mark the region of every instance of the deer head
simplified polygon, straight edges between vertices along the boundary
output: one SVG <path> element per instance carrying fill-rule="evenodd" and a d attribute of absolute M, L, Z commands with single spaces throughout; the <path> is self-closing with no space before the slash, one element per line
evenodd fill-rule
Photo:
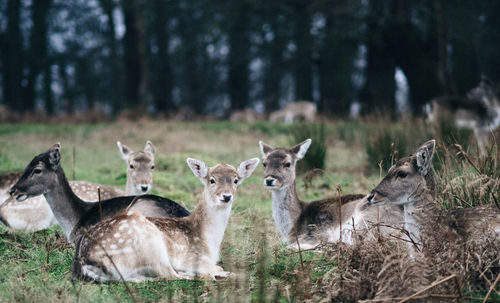
<path fill-rule="evenodd" d="M 204 162 L 193 158 L 188 158 L 187 161 L 188 165 L 194 174 L 201 182 L 205 186 L 204 193 L 205 200 L 209 207 L 214 208 L 225 208 L 231 205 L 235 197 L 237 187 L 247 178 L 251 175 L 259 162 L 258 158 L 249 159 L 240 163 L 237 169 L 230 165 L 222 163 L 208 168 Z"/>
<path fill-rule="evenodd" d="M 271 190 L 278 190 L 294 184 L 296 177 L 295 169 L 297 161 L 304 157 L 311 143 L 311 139 L 308 139 L 288 149 L 282 148 L 275 148 L 261 141 L 259 143 L 263 158 L 264 174 L 264 186 Z"/>
<path fill-rule="evenodd" d="M 56 142 L 47 152 L 37 155 L 27 166 L 22 175 L 14 186 L 9 191 L 10 195 L 18 201 L 23 201 L 30 197 L 37 196 L 52 190 L 57 182 L 57 174 L 60 170 L 60 164 L 61 156 L 60 154 L 61 144 Z"/>
<path fill-rule="evenodd" d="M 417 149 L 416 153 L 401 159 L 389 169 L 388 173 L 379 184 L 373 189 L 368 197 L 369 202 L 378 205 L 389 204 L 402 205 L 414 202 L 419 200 L 421 194 L 425 191 L 433 193 L 434 189 L 434 182 L 432 170 L 432 159 L 435 148 L 435 140 L 430 140 Z"/>
<path fill-rule="evenodd" d="M 127 194 L 132 195 L 139 195 L 147 193 L 152 188 L 153 180 L 153 173 L 155 165 L 154 161 L 155 149 L 154 145 L 149 141 L 147 141 L 143 151 L 139 151 L 135 152 L 127 146 L 119 142 L 118 140 L 117 145 L 123 158 L 127 164 Z"/>

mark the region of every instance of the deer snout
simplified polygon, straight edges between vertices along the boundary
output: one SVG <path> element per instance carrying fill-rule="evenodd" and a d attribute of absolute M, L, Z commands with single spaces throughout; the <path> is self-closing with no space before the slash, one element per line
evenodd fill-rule
<path fill-rule="evenodd" d="M 17 188 L 13 187 L 9 190 L 9 192 L 10 196 L 18 201 L 23 201 L 27 199 L 28 197 L 29 196 L 25 193 L 18 190 Z"/>
<path fill-rule="evenodd" d="M 265 176 L 264 182 L 264 186 L 268 187 L 272 187 L 276 186 L 276 178 L 275 178 L 271 176 L 267 176 L 266 178 Z"/>
<path fill-rule="evenodd" d="M 377 205 L 381 205 L 386 204 L 387 200 L 387 197 L 376 191 L 372 191 L 367 197 L 368 202 L 371 204 Z"/>
<path fill-rule="evenodd" d="M 149 185 L 141 185 L 140 187 L 141 191 L 145 193 L 146 192 L 149 190 Z"/>
<path fill-rule="evenodd" d="M 223 198 L 222 201 L 226 203 L 230 202 L 231 201 L 233 196 L 230 194 L 223 194 L 222 197 Z"/>

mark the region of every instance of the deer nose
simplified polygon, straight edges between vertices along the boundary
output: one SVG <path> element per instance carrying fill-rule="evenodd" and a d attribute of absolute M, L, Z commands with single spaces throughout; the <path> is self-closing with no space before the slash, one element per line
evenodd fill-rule
<path fill-rule="evenodd" d="M 275 179 L 268 179 L 264 180 L 266 181 L 266 186 L 273 186 L 274 180 Z"/>
<path fill-rule="evenodd" d="M 373 200 L 374 194 L 372 193 L 368 195 L 367 198 L 368 202 L 371 203 L 372 203 L 372 198 Z"/>
<path fill-rule="evenodd" d="M 225 203 L 226 201 L 226 203 L 230 201 L 232 199 L 232 195 L 223 195 L 223 199 Z"/>
<path fill-rule="evenodd" d="M 145 192 L 149 189 L 149 186 L 147 185 L 141 185 L 141 189 L 144 193 Z"/>

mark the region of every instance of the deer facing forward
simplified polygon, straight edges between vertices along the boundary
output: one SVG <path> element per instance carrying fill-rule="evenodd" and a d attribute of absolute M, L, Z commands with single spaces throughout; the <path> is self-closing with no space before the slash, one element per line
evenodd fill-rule
<path fill-rule="evenodd" d="M 242 162 L 237 169 L 227 164 L 219 164 L 209 168 L 200 160 L 188 158 L 187 162 L 190 168 L 204 186 L 201 200 L 194 211 L 186 218 L 148 218 L 134 210 L 100 222 L 82 236 L 77 246 L 72 268 L 74 277 L 103 281 L 120 281 L 122 276 L 124 280 L 137 282 L 154 278 L 190 278 L 196 274 L 207 275 L 214 279 L 218 277 L 225 277 L 229 274 L 216 264 L 219 259 L 220 248 L 238 186 L 251 175 L 260 160 L 256 158 Z"/>

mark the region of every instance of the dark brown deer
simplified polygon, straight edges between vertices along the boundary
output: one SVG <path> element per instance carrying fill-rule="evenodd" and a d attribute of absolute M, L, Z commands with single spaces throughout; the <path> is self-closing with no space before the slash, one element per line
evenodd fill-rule
<path fill-rule="evenodd" d="M 98 189 L 100 192 L 100 199 L 103 200 L 122 196 L 146 194 L 151 188 L 153 182 L 154 158 L 155 148 L 151 142 L 147 141 L 143 151 L 139 151 L 135 152 L 127 146 L 117 142 L 118 147 L 122 156 L 127 163 L 127 177 L 126 192 L 112 186 L 108 186 L 85 181 L 69 181 L 72 190 L 81 200 L 94 202 L 99 200 Z M 10 229 L 28 231 L 35 231 L 44 229 L 58 223 L 44 196 L 38 196 L 27 199 L 23 201 L 17 201 L 13 198 L 6 201 L 8 197 L 8 191 L 16 182 L 21 176 L 23 172 L 0 174 L 0 202 L 5 202 L 0 207 L 0 221 Z"/>
<path fill-rule="evenodd" d="M 102 201 L 101 208 L 98 202 L 87 202 L 80 199 L 73 191 L 67 180 L 61 165 L 60 143 L 51 147 L 48 151 L 37 156 L 29 163 L 20 179 L 10 190 L 10 195 L 18 201 L 23 201 L 29 198 L 43 194 L 69 242 L 74 242 L 83 228 L 87 229 L 103 219 L 111 217 L 128 209 L 136 210 L 149 217 L 181 217 L 189 215 L 188 211 L 173 201 L 158 196 L 150 195 L 119 197 Z"/>

